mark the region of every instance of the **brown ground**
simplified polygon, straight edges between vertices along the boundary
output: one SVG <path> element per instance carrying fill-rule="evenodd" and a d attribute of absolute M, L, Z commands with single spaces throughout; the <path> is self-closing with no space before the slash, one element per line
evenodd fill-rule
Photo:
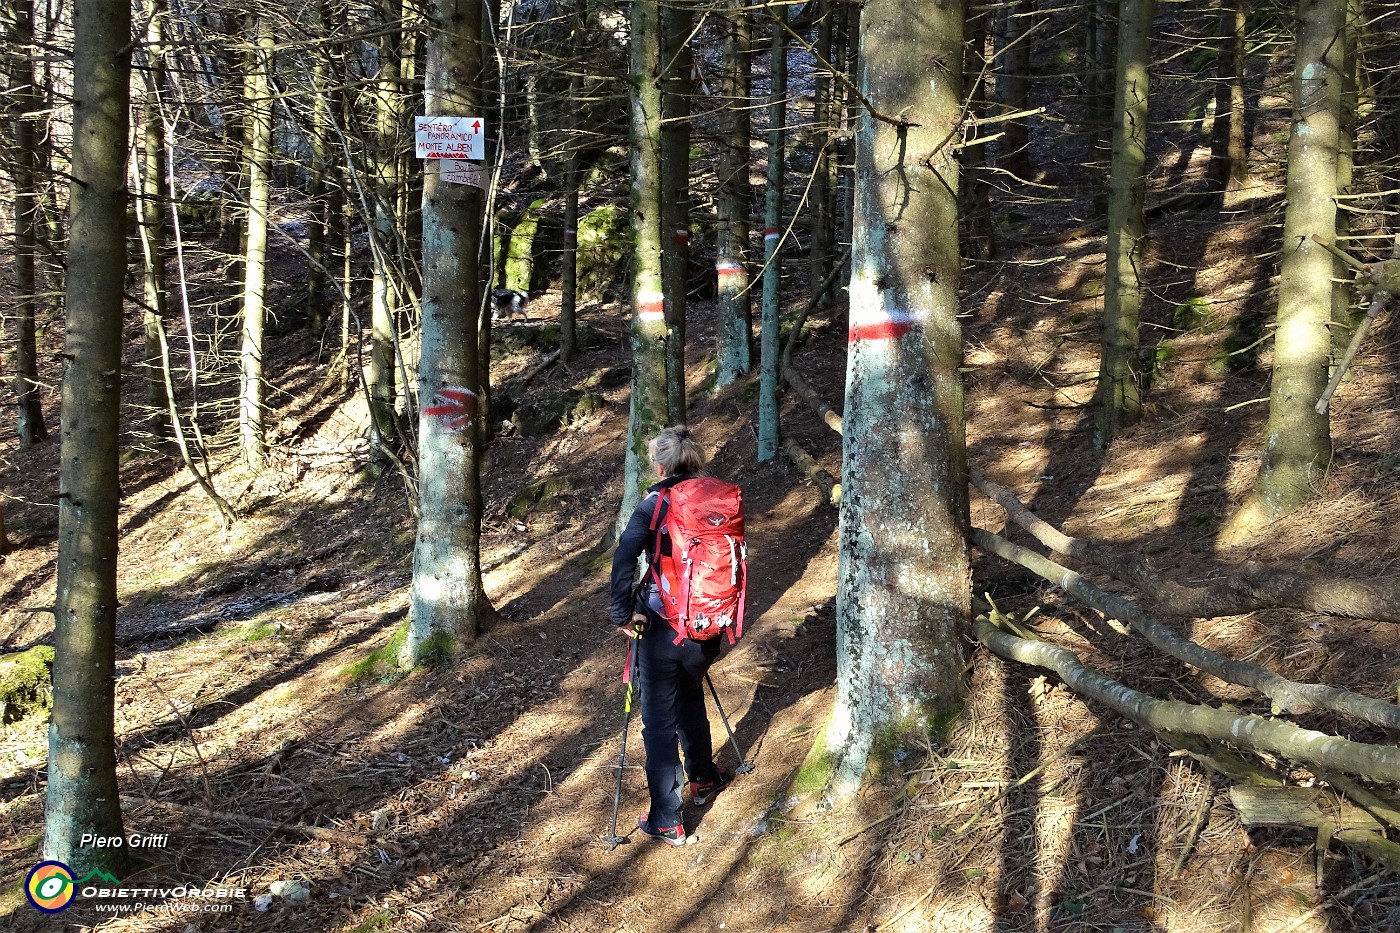
<path fill-rule="evenodd" d="M 313 344 L 296 335 L 277 340 L 279 439 L 272 469 L 253 479 L 222 457 L 217 483 L 248 517 L 226 533 L 187 476 L 163 456 L 140 455 L 125 466 L 117 730 L 127 830 L 172 834 L 122 881 L 241 884 L 260 897 L 274 881 L 305 881 L 311 899 L 212 915 L 153 909 L 109 920 L 80 907 L 47 921 L 24 904 L 16 884 L 39 857 L 45 726 L 34 718 L 6 727 L 0 743 L 0 928 L 168 931 L 276 930 L 657 933 L 664 931 L 1271 931 L 1400 931 L 1400 881 L 1336 846 L 1318 864 L 1306 833 L 1241 828 L 1221 782 L 1155 738 L 1030 671 L 969 648 L 969 703 L 946 741 L 911 753 L 846 809 L 827 813 L 792 783 L 830 708 L 834 664 L 835 510 L 784 461 L 755 466 L 752 385 L 710 396 L 696 383 L 694 420 L 720 474 L 742 481 L 748 504 L 753 579 L 750 635 L 714 671 L 738 744 L 757 767 L 687 823 L 697 843 L 679 852 L 640 839 L 610 851 L 606 843 L 619 747 L 622 643 L 605 625 L 604 569 L 584 557 L 616 514 L 627 389 L 604 388 L 602 409 L 541 436 L 499 438 L 487 477 L 487 591 L 508 620 L 448 665 L 403 676 L 378 668 L 357 679 L 345 670 L 385 644 L 406 613 L 413 526 L 398 477 L 365 478 L 362 403 L 322 386 Z M 1217 554 L 1212 536 L 1251 482 L 1264 407 L 1268 354 L 1226 371 L 1211 360 L 1272 306 L 1266 206 L 1278 206 L 1273 178 L 1238 221 L 1205 208 L 1155 221 L 1148 318 L 1158 333 L 1187 298 L 1210 299 L 1205 319 L 1169 342 L 1144 420 L 1102 457 L 1089 452 L 1081 419 L 1096 358 L 1102 238 L 1026 251 L 966 275 L 969 442 L 973 463 L 1065 529 L 1145 554 L 1177 581 L 1194 581 L 1249 556 L 1362 578 L 1387 578 L 1400 554 L 1395 318 L 1385 319 L 1334 402 L 1335 460 L 1311 506 L 1239 551 Z M 1276 611 L 1183 624 L 1197 640 L 1295 676 L 1393 697 L 1397 672 L 1394 625 Z M 1141 690 L 1262 712 L 1258 698 L 1159 657 L 1019 569 L 980 556 L 974 584 L 1010 613 L 1038 612 L 1036 631 Z M 0 567 L 0 637 L 10 649 L 45 638 L 52 599 L 57 446 L 10 451 L 0 481 L 16 551 Z M 525 398 L 540 404 L 625 361 L 617 307 L 591 307 L 585 317 L 602 339 L 575 365 L 540 375 Z M 796 364 L 825 398 L 840 406 L 845 322 L 840 306 L 824 312 Z M 791 399 L 784 427 L 832 473 L 839 473 L 839 439 Z M 545 509 L 515 519 L 505 507 L 525 484 L 561 473 L 570 489 Z M 637 722 L 633 721 L 619 827 L 626 832 L 645 805 Z M 1038 212 L 1034 233 L 1076 225 L 1089 203 Z M 1378 741 L 1385 736 L 1316 715 L 1303 724 Z M 543 352 L 527 347 L 499 363 L 506 376 L 526 370 Z M 1001 511 L 975 497 L 973 523 L 1000 532 Z M 707 343 L 696 334 L 696 379 Z"/>

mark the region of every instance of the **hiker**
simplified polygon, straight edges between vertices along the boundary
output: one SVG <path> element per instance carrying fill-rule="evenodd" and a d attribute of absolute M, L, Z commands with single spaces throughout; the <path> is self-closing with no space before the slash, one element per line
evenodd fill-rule
<path fill-rule="evenodd" d="M 722 638 L 714 637 L 701 640 L 680 636 L 665 618 L 656 572 L 650 566 L 640 585 L 633 587 L 639 557 L 645 553 L 651 565 L 672 552 L 664 521 L 669 504 L 660 493 L 679 483 L 704 475 L 705 457 L 701 447 L 686 427 L 669 427 L 648 444 L 648 454 L 658 479 L 632 514 L 618 544 L 611 571 L 611 622 L 624 634 L 636 639 L 636 675 L 640 690 L 650 809 L 637 823 L 646 836 L 680 847 L 686 840 L 682 817 L 682 752 L 693 804 L 704 807 L 734 774 L 716 767 L 702 686 L 707 670 L 720 654 Z M 659 503 L 662 515 L 655 515 Z"/>

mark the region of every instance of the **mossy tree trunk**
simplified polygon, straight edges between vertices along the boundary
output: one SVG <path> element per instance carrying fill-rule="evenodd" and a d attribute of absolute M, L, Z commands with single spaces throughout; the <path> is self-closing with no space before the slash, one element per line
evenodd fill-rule
<path fill-rule="evenodd" d="M 751 306 L 748 268 L 750 185 L 749 179 L 751 40 L 751 20 L 744 0 L 728 0 L 723 21 L 724 39 L 721 93 L 725 105 L 719 155 L 719 183 L 716 264 L 718 298 L 716 387 L 726 387 L 746 375 L 751 367 Z"/>
<path fill-rule="evenodd" d="M 481 574 L 480 535 L 483 504 L 480 482 L 478 355 L 488 351 L 477 343 L 482 287 L 479 249 L 483 231 L 484 195 L 477 187 L 445 183 L 433 159 L 426 166 L 423 205 L 423 316 L 419 370 L 418 529 L 414 551 L 411 614 L 404 660 L 413 664 L 442 653 L 446 643 L 477 638 L 494 613 L 484 591 Z M 481 4 L 466 0 L 438 0 L 427 8 L 429 27 L 425 73 L 427 114 L 444 117 L 481 115 L 483 59 Z"/>
<path fill-rule="evenodd" d="M 267 248 L 271 197 L 271 170 L 274 103 L 270 85 L 273 50 L 273 39 L 268 18 L 249 14 L 255 40 L 251 66 L 246 83 L 248 138 L 246 165 L 248 184 L 248 207 L 243 290 L 240 405 L 240 434 L 242 459 L 250 470 L 260 470 L 266 463 L 266 444 L 264 422 L 263 356 L 266 309 Z"/>
<path fill-rule="evenodd" d="M 914 17 L 906 0 L 869 0 L 861 15 L 860 88 L 878 112 L 908 120 L 898 126 L 866 116 L 860 123 L 856 143 L 856 191 L 839 538 L 836 701 L 825 738 L 836 769 L 830 791 L 838 799 L 855 790 L 867 769 L 872 747 L 910 740 L 937 726 L 960 703 L 963 650 L 970 608 L 970 572 L 967 548 L 967 486 L 958 294 L 960 275 L 957 212 L 958 167 L 951 141 L 962 118 L 963 10 L 962 0 L 923 0 Z"/>
<path fill-rule="evenodd" d="M 39 222 L 37 188 L 41 163 L 39 137 L 34 118 L 42 109 L 36 83 L 32 0 L 17 0 L 7 14 L 11 19 L 8 30 L 11 39 L 8 104 L 13 130 L 9 169 L 13 186 L 14 253 L 15 389 L 17 400 L 17 428 L 20 445 L 25 449 L 49 437 L 43 416 L 37 368 L 36 315 L 37 284 L 36 267 Z"/>
<path fill-rule="evenodd" d="M 1123 428 L 1140 420 L 1142 407 L 1141 367 L 1138 357 L 1143 259 L 1148 240 L 1144 213 L 1150 37 L 1155 0 L 1123 0 L 1120 11 L 1114 121 L 1108 214 L 1107 260 L 1098 384 L 1093 401 L 1094 421 L 1091 441 L 1095 448 L 1106 448 Z"/>
<path fill-rule="evenodd" d="M 74 8 L 74 56 L 72 180 L 69 196 L 70 233 L 67 264 L 61 434 L 52 716 L 50 721 L 44 859 L 63 861 L 79 878 L 93 870 L 122 872 L 124 850 L 79 846 L 81 835 L 122 836 L 114 738 L 114 705 L 119 485 L 118 459 L 123 300 L 127 237 L 118 233 L 127 229 L 127 162 L 130 102 L 131 9 L 127 0 L 78 0 Z"/>
<path fill-rule="evenodd" d="M 765 265 L 762 282 L 760 342 L 760 380 L 758 404 L 758 460 L 763 463 L 775 457 L 780 447 L 779 391 L 781 376 L 779 372 L 779 340 L 781 285 L 781 256 L 786 127 L 787 73 L 786 4 L 774 4 L 769 9 L 773 22 L 770 50 L 770 87 L 768 117 L 764 244 Z"/>
<path fill-rule="evenodd" d="M 631 195 L 634 251 L 631 290 L 633 310 L 629 334 L 633 359 L 623 494 L 616 530 L 620 533 L 650 480 L 647 444 L 669 421 L 665 354 L 667 338 L 662 262 L 662 205 L 663 177 L 661 169 L 662 109 L 660 16 L 658 0 L 636 0 L 630 5 L 630 75 Z"/>
<path fill-rule="evenodd" d="M 1288 152 L 1285 216 L 1269 412 L 1260 471 L 1240 510 L 1230 518 L 1222 532 L 1221 543 L 1230 545 L 1297 508 L 1309 498 L 1313 481 L 1331 458 L 1329 417 L 1314 408 L 1327 382 L 1331 344 L 1328 332 L 1333 302 L 1333 257 L 1314 237 L 1332 246 L 1336 227 L 1337 175 L 1345 69 L 1345 0 L 1299 0 L 1294 82 L 1294 114 Z"/>

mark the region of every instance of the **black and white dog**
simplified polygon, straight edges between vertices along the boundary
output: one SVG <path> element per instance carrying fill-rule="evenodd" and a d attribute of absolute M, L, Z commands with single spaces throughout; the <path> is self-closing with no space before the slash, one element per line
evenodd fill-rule
<path fill-rule="evenodd" d="M 529 320 L 525 307 L 530 298 L 527 294 L 511 289 L 497 288 L 492 290 L 492 322 L 503 321 L 511 321 L 517 314 L 522 322 Z"/>

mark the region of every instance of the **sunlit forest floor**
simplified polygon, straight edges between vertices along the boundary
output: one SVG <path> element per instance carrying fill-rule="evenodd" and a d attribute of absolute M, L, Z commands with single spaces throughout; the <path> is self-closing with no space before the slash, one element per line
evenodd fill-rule
<path fill-rule="evenodd" d="M 1242 828 L 1221 780 L 1163 742 L 1035 674 L 969 647 L 968 703 L 946 739 L 900 759 L 844 810 L 825 812 L 799 774 L 832 702 L 837 511 L 785 460 L 755 466 L 754 384 L 713 392 L 705 381 L 712 306 L 694 305 L 692 420 L 719 473 L 744 484 L 751 538 L 750 634 L 714 670 L 740 748 L 758 767 L 686 820 L 696 844 L 678 851 L 643 840 L 607 847 L 621 726 L 623 645 L 606 624 L 606 557 L 593 549 L 616 515 L 628 403 L 622 305 L 592 302 L 582 313 L 591 340 L 580 360 L 517 383 L 550 349 L 540 336 L 558 308 L 554 292 L 531 302 L 531 322 L 501 327 L 496 376 L 524 425 L 495 440 L 485 475 L 487 592 L 506 620 L 449 663 L 403 676 L 385 658 L 407 610 L 414 526 L 399 473 L 367 474 L 362 400 L 325 379 L 325 352 L 300 331 L 275 337 L 269 363 L 276 413 L 273 463 L 257 477 L 241 472 L 228 448 L 216 454 L 215 483 L 246 517 L 228 531 L 169 451 L 133 454 L 123 466 L 117 731 L 127 831 L 171 834 L 167 847 L 142 851 L 125 882 L 245 885 L 250 896 L 230 914 L 188 914 L 157 907 L 112 919 L 82 907 L 45 919 L 25 904 L 18 883 L 39 857 L 47 729 L 37 716 L 4 727 L 0 741 L 0 928 L 163 932 L 258 930 L 657 933 L 664 931 L 1104 931 L 1400 931 L 1400 879 L 1335 846 L 1320 858 L 1304 832 Z M 1268 345 L 1254 346 L 1270 311 L 1282 180 L 1276 165 L 1230 210 L 1200 204 L 1154 220 L 1145 320 L 1154 373 L 1146 419 L 1101 456 L 1090 452 L 1085 419 L 1096 363 L 1104 259 L 1101 235 L 1048 246 L 1016 246 L 1013 237 L 1076 227 L 1090 211 L 1083 171 L 1053 168 L 1039 178 L 1078 197 L 1037 211 L 1031 229 L 1004 211 L 1002 259 L 974 265 L 964 277 L 970 461 L 1068 532 L 1144 554 L 1168 577 L 1188 583 L 1253 558 L 1359 578 L 1389 578 L 1400 555 L 1400 406 L 1395 315 L 1383 318 L 1333 403 L 1334 460 L 1311 506 L 1236 550 L 1217 549 L 1214 536 L 1256 472 L 1268 383 Z M 1143 692 L 1267 713 L 1266 701 L 1159 656 L 1021 569 L 979 555 L 974 586 L 1039 633 Z M 1272 610 L 1186 624 L 1182 632 L 1228 655 L 1380 697 L 1396 696 L 1395 626 Z M 0 566 L 0 636 L 6 651 L 45 640 L 52 625 L 58 446 L 51 442 L 24 453 L 5 446 L 0 485 L 15 551 Z M 819 312 L 794 364 L 827 401 L 840 408 L 846 332 L 844 298 Z M 783 429 L 837 476 L 841 441 L 795 397 L 787 398 Z M 646 806 L 638 723 L 633 720 L 619 826 L 626 833 Z M 1264 93 L 1255 143 L 1277 158 L 1282 100 Z M 1188 180 L 1202 152 L 1157 155 L 1161 186 Z M 1379 742 L 1386 736 L 1314 714 L 1301 724 Z M 973 524 L 1001 532 L 1003 513 L 974 494 Z M 307 900 L 270 893 L 291 880 L 307 885 Z M 139 319 L 131 318 L 128 362 L 138 357 Z"/>

